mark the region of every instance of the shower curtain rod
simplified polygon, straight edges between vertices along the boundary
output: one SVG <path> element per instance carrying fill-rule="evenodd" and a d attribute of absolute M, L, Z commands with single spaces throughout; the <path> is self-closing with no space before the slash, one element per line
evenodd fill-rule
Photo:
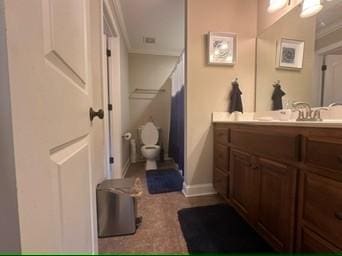
<path fill-rule="evenodd" d="M 132 94 L 157 94 L 167 91 L 164 89 L 144 89 L 136 88 L 133 92 Z"/>

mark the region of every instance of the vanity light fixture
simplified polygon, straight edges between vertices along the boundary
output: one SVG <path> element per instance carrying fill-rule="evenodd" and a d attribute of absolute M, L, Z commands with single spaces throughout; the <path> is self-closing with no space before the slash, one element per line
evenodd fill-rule
<path fill-rule="evenodd" d="M 287 5 L 289 1 L 287 0 L 269 0 L 269 5 L 267 10 L 270 14 L 271 13 L 275 12 L 283 8 Z"/>
<path fill-rule="evenodd" d="M 302 4 L 302 10 L 300 16 L 302 18 L 307 18 L 315 15 L 319 12 L 320 12 L 323 7 L 322 3 L 321 5 L 321 0 L 304 0 Z"/>

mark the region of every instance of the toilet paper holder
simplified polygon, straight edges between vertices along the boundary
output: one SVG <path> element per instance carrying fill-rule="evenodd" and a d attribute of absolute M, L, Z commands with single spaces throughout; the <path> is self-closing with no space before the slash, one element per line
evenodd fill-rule
<path fill-rule="evenodd" d="M 127 132 L 121 136 L 125 139 L 124 140 L 128 141 L 132 138 L 132 134 L 130 132 Z"/>

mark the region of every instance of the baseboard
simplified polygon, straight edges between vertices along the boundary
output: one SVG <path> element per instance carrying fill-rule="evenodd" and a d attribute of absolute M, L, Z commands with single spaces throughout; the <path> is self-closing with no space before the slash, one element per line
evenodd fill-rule
<path fill-rule="evenodd" d="M 124 178 L 126 175 L 129 168 L 131 164 L 129 158 L 126 162 L 122 171 L 122 177 Z"/>
<path fill-rule="evenodd" d="M 184 181 L 183 185 L 183 189 L 182 191 L 185 197 L 195 197 L 202 196 L 213 195 L 217 194 L 217 193 L 214 188 L 212 183 L 207 184 L 191 185 L 187 185 Z"/>

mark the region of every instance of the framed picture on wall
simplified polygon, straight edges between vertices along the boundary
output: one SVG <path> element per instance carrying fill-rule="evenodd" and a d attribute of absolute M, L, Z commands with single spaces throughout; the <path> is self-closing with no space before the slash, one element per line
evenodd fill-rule
<path fill-rule="evenodd" d="M 236 63 L 237 47 L 237 35 L 233 33 L 221 32 L 208 32 L 208 65 L 233 65 Z"/>
<path fill-rule="evenodd" d="M 304 48 L 304 41 L 283 38 L 277 42 L 277 50 L 276 67 L 280 69 L 299 70 L 303 68 Z"/>

